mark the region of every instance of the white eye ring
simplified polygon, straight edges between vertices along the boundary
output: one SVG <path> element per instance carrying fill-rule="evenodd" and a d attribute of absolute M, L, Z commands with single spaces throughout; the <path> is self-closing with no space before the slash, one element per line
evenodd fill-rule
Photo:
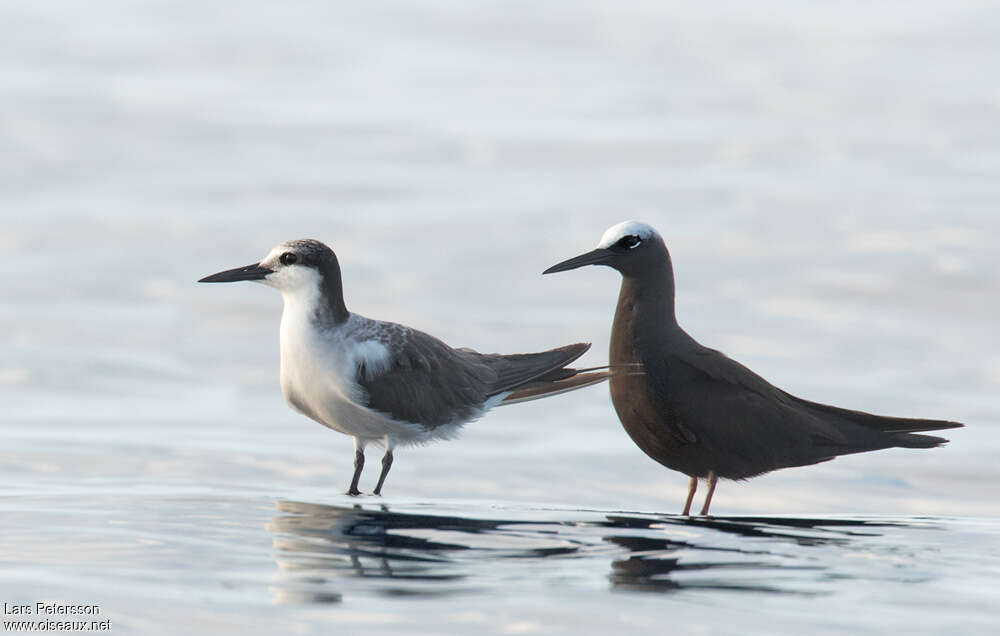
<path fill-rule="evenodd" d="M 633 235 L 629 235 L 631 236 L 624 237 L 623 241 L 628 249 L 632 249 L 636 247 L 642 243 L 642 239 L 640 237 Z"/>

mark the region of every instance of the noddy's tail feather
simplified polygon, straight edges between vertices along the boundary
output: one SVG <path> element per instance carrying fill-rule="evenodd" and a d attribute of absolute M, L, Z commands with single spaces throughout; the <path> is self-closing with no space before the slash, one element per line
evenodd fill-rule
<path fill-rule="evenodd" d="M 841 418 L 856 424 L 887 433 L 896 433 L 900 434 L 958 428 L 965 427 L 962 423 L 951 421 L 894 417 L 877 415 L 804 400 L 799 397 L 794 399 L 814 410 Z M 941 440 L 941 438 L 930 436 L 913 436 L 928 439 Z M 901 434 L 900 438 L 906 438 Z"/>
<path fill-rule="evenodd" d="M 949 442 L 949 440 L 941 437 L 927 435 L 908 433 L 900 433 L 892 437 L 896 443 L 898 447 L 907 448 L 931 448 L 943 445 Z"/>

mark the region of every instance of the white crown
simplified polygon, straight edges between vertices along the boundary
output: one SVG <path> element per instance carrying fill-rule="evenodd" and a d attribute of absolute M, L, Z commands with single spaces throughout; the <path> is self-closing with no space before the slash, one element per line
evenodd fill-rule
<path fill-rule="evenodd" d="M 647 224 L 633 220 L 629 220 L 613 226 L 606 230 L 602 236 L 597 246 L 599 248 L 607 248 L 614 244 L 626 236 L 638 236 L 641 240 L 646 240 L 659 235 L 652 227 Z"/>

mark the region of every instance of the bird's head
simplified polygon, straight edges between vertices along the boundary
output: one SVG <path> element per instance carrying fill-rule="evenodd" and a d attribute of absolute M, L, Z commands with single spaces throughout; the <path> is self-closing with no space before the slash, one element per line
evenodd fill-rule
<path fill-rule="evenodd" d="M 276 246 L 260 262 L 249 265 L 224 271 L 202 278 L 197 282 L 212 283 L 247 281 L 254 281 L 266 284 L 283 292 L 291 292 L 308 287 L 314 288 L 320 285 L 323 278 L 335 270 L 338 280 L 340 272 L 335 253 L 319 240 L 303 239 L 284 242 Z"/>
<path fill-rule="evenodd" d="M 329 314 L 336 323 L 347 318 L 347 311 L 344 305 L 340 267 L 335 252 L 323 243 L 312 239 L 303 239 L 284 242 L 273 248 L 261 262 L 224 271 L 202 278 L 197 282 L 210 283 L 237 282 L 249 280 L 263 283 L 279 290 L 287 302 L 305 303 L 311 306 L 331 309 Z"/>
<path fill-rule="evenodd" d="M 626 221 L 610 227 L 602 236 L 596 249 L 559 263 L 545 270 L 543 274 L 553 273 L 571 270 L 587 265 L 604 265 L 614 268 L 626 276 L 647 268 L 661 265 L 667 253 L 663 240 L 653 227 L 638 221 Z"/>

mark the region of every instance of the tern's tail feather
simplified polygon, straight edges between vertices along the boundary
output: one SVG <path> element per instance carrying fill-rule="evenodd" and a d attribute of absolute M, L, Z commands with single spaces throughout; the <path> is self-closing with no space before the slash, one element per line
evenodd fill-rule
<path fill-rule="evenodd" d="M 590 343 L 577 343 L 542 352 L 526 354 L 476 354 L 495 371 L 497 379 L 490 392 L 491 395 L 518 390 L 538 381 L 564 379 L 576 373 L 563 368 L 583 355 L 590 347 Z"/>
<path fill-rule="evenodd" d="M 577 373 L 557 380 L 539 380 L 513 392 L 502 401 L 501 405 L 513 404 L 556 395 L 600 383 L 609 377 L 609 371 L 605 370 L 588 372 L 577 372 L 573 369 L 563 367 L 562 371 Z"/>

